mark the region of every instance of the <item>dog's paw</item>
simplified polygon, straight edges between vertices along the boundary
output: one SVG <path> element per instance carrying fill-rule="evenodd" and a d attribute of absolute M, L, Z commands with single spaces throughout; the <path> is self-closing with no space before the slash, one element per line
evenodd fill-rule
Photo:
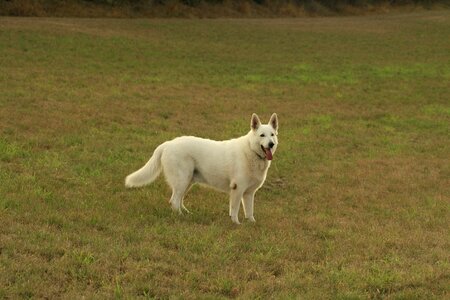
<path fill-rule="evenodd" d="M 194 214 L 192 212 L 187 209 L 183 204 L 182 207 L 181 207 L 183 211 L 187 213 L 188 214 Z"/>
<path fill-rule="evenodd" d="M 240 223 L 239 220 L 237 216 L 231 216 L 231 218 L 232 222 L 238 225 L 242 224 Z"/>
<path fill-rule="evenodd" d="M 250 222 L 255 223 L 256 221 L 254 217 L 252 216 L 247 218 Z"/>

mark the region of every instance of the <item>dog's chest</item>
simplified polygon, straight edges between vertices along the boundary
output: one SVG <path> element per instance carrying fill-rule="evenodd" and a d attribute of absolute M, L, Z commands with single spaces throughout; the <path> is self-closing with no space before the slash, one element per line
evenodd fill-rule
<path fill-rule="evenodd" d="M 252 159 L 248 161 L 248 169 L 249 177 L 253 179 L 251 180 L 255 182 L 253 183 L 261 183 L 265 180 L 269 166 L 270 166 L 270 162 L 266 160 L 256 159 Z"/>

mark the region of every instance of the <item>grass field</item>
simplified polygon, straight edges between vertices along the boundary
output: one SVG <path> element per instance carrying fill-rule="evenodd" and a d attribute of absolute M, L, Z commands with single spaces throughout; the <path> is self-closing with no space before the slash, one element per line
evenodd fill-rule
<path fill-rule="evenodd" d="M 407 299 L 441 299 L 450 297 L 450 99 L 450 11 L 363 17 L 235 20 L 193 20 L 0 18 L 0 298 L 202 298 Z M 187 195 L 186 205 L 194 214 L 179 216 L 172 213 L 168 201 L 171 192 L 162 178 L 146 188 L 125 190 L 124 177 L 144 164 L 159 143 L 180 135 L 195 135 L 222 140 L 246 134 L 253 111 L 266 121 L 274 111 L 280 118 L 279 143 L 265 186 L 256 194 L 255 224 L 233 225 L 228 215 L 228 195 L 196 186 Z"/>

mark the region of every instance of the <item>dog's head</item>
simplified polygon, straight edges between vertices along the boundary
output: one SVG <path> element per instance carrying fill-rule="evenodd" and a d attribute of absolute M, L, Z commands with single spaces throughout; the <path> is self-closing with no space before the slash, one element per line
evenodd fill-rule
<path fill-rule="evenodd" d="M 269 124 L 262 124 L 258 116 L 254 112 L 251 119 L 250 145 L 251 149 L 260 157 L 268 160 L 272 160 L 277 147 L 278 141 L 277 137 L 278 131 L 278 118 L 276 113 L 273 113 L 268 123 Z"/>

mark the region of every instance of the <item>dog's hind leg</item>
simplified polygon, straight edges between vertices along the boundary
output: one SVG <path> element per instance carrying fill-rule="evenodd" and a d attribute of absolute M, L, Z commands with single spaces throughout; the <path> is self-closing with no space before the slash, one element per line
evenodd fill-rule
<path fill-rule="evenodd" d="M 185 161 L 181 163 L 179 162 L 167 160 L 168 161 L 163 162 L 163 167 L 165 176 L 168 183 L 172 189 L 172 195 L 170 201 L 173 210 L 181 214 L 182 212 L 182 208 L 186 210 L 183 204 L 183 200 L 184 196 L 190 185 L 192 181 L 193 162 Z"/>
<path fill-rule="evenodd" d="M 172 207 L 173 211 L 177 212 L 180 214 L 182 214 L 182 209 L 181 211 L 182 203 L 181 205 L 183 196 L 184 198 L 184 192 L 186 191 L 178 190 L 174 189 L 172 192 L 172 195 L 169 201 Z"/>
<path fill-rule="evenodd" d="M 181 214 L 182 214 L 182 209 L 183 209 L 188 212 L 186 208 L 184 207 L 183 202 L 183 198 L 191 183 L 191 178 L 184 176 L 179 175 L 181 176 L 171 176 L 170 178 L 166 178 L 172 188 L 172 196 L 170 200 L 171 205 L 173 210 Z"/>
<path fill-rule="evenodd" d="M 191 214 L 193 213 L 191 212 L 185 207 L 183 203 L 183 199 L 182 198 L 181 205 L 182 211 L 183 209 L 186 213 Z"/>
<path fill-rule="evenodd" d="M 192 214 L 192 212 L 187 209 L 184 205 L 184 196 L 181 200 L 181 207 L 182 211 L 186 212 L 188 214 Z M 192 178 L 191 182 L 185 193 L 186 194 L 195 182 L 194 178 Z"/>

